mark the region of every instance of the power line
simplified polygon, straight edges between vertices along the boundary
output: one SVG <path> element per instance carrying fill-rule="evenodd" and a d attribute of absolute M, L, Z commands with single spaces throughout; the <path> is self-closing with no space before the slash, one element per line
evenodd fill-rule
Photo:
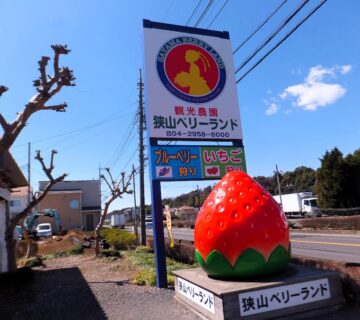
<path fill-rule="evenodd" d="M 198 4 L 197 5 L 193 11 L 191 15 L 186 23 L 186 26 L 188 26 L 189 22 L 190 22 L 194 15 L 197 11 L 202 1 L 203 0 L 199 0 Z"/>
<path fill-rule="evenodd" d="M 195 24 L 194 23 L 194 27 L 198 27 L 198 26 L 201 22 L 213 4 L 214 0 L 209 0 L 209 2 L 207 6 L 205 8 Z"/>
<path fill-rule="evenodd" d="M 168 7 L 164 16 L 162 20 L 164 22 L 166 19 L 169 13 L 174 2 L 174 0 L 171 0 L 169 5 L 168 6 Z"/>
<path fill-rule="evenodd" d="M 128 142 L 132 140 L 132 138 L 130 138 L 133 133 L 135 129 L 135 126 L 137 122 L 137 116 L 138 112 L 137 109 L 134 113 L 133 117 L 131 122 L 119 143 L 109 160 L 108 163 L 110 168 L 111 167 L 115 166 L 121 155 L 122 154 L 123 154 L 126 143 L 130 143 Z"/>
<path fill-rule="evenodd" d="M 119 114 L 119 112 L 116 112 L 103 120 L 87 126 L 73 130 L 64 132 L 56 135 L 41 139 L 30 141 L 29 142 L 34 143 L 42 142 L 45 141 L 57 138 L 63 136 L 78 132 L 80 132 L 89 129 L 108 123 L 117 119 L 128 115 L 132 113 L 132 112 L 127 113 L 123 114 Z M 18 147 L 26 145 L 28 145 L 28 141 L 27 143 L 16 145 L 13 147 Z M 129 105 L 126 108 L 133 105 L 138 102 L 134 102 Z"/>
<path fill-rule="evenodd" d="M 261 50 L 279 33 L 294 17 L 310 0 L 305 0 L 284 20 L 281 24 L 261 45 L 251 54 L 247 57 L 235 71 L 235 75 L 236 74 L 256 55 Z"/>
<path fill-rule="evenodd" d="M 224 4 L 223 5 L 217 13 L 210 23 L 207 27 L 207 29 L 209 29 L 214 21 L 215 21 L 220 14 L 223 10 L 227 4 L 228 2 L 228 0 L 225 0 Z"/>
<path fill-rule="evenodd" d="M 122 155 L 124 155 L 124 152 L 125 148 L 123 148 L 127 142 L 129 147 L 131 144 L 130 142 L 132 142 L 135 136 L 136 132 L 137 131 L 133 130 L 130 132 L 130 134 L 127 139 L 125 139 L 118 153 L 116 158 L 110 166 L 111 167 L 115 167 L 115 166 Z"/>
<path fill-rule="evenodd" d="M 235 50 L 234 49 L 233 55 L 244 45 L 262 28 L 278 11 L 287 1 L 288 0 L 284 0 L 265 20 L 244 40 Z"/>
<path fill-rule="evenodd" d="M 237 84 L 244 78 L 254 69 L 264 60 L 277 48 L 292 34 L 308 19 L 324 4 L 328 1 L 326 0 L 322 0 L 322 2 L 320 3 L 314 8 L 310 11 L 308 15 L 304 18 L 288 33 L 270 50 L 255 63 L 247 72 L 236 81 L 236 85 Z"/>

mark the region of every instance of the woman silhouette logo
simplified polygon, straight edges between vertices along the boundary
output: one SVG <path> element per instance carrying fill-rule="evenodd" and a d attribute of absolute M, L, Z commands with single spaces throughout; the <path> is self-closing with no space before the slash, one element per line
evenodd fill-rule
<path fill-rule="evenodd" d="M 194 38 L 185 37 L 187 38 L 176 38 L 169 41 L 163 46 L 159 52 L 157 62 L 157 67 L 158 73 L 163 84 L 171 93 L 185 101 L 199 103 L 207 102 L 212 100 L 220 94 L 225 84 L 226 73 L 224 65 L 221 58 L 214 49 L 204 42 Z"/>

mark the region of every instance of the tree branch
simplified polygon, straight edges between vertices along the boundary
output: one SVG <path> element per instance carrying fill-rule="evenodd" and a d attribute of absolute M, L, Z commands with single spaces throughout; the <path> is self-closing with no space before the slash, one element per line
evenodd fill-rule
<path fill-rule="evenodd" d="M 61 104 L 50 106 L 45 106 L 41 107 L 41 110 L 52 110 L 58 112 L 65 112 L 67 107 L 67 103 L 66 102 Z"/>
<path fill-rule="evenodd" d="M 0 124 L 4 131 L 10 130 L 9 129 L 10 126 L 5 119 L 1 113 L 0 116 Z"/>
<path fill-rule="evenodd" d="M 56 183 L 62 180 L 57 181 L 55 181 L 59 178 L 55 179 L 53 178 L 52 173 L 53 168 L 54 170 L 53 162 L 54 156 L 57 152 L 56 150 L 52 150 L 51 161 L 51 163 L 49 167 L 47 168 L 41 155 L 41 153 L 39 150 L 35 152 L 38 154 L 36 154 L 35 159 L 39 161 L 41 165 L 43 170 L 46 174 L 50 181 L 50 184 L 54 179 L 55 183 Z M 62 179 L 63 180 L 68 174 L 64 174 Z"/>
<path fill-rule="evenodd" d="M 38 91 L 42 93 L 44 93 L 47 91 L 48 87 L 46 72 L 46 67 L 50 58 L 45 56 L 42 56 L 38 63 L 39 64 L 40 78 L 40 86 L 38 86 Z"/>
<path fill-rule="evenodd" d="M 56 150 L 52 150 L 51 159 L 49 168 L 47 168 L 41 155 L 40 151 L 38 150 L 35 158 L 39 161 L 41 165 L 43 170 L 46 174 L 49 179 L 49 183 L 46 186 L 42 193 L 33 196 L 32 199 L 24 210 L 19 214 L 15 217 L 11 219 L 11 225 L 15 228 L 16 224 L 17 224 L 21 221 L 26 218 L 26 217 L 38 203 L 40 203 L 50 190 L 52 186 L 59 182 L 64 180 L 68 174 L 66 173 L 56 178 L 52 177 L 52 171 L 54 168 L 53 160 L 54 162 L 54 156 L 57 152 Z"/>
<path fill-rule="evenodd" d="M 100 175 L 100 179 L 101 178 L 105 181 L 108 186 L 111 191 L 112 189 L 112 187 L 105 176 L 104 175 Z"/>
<path fill-rule="evenodd" d="M 64 180 L 68 174 L 64 174 L 54 179 L 53 177 L 42 193 L 37 196 L 33 196 L 32 200 L 22 212 L 13 218 L 11 219 L 11 223 L 14 227 L 21 221 L 26 218 L 26 217 L 38 203 L 40 203 L 50 190 L 52 186 L 59 182 Z"/>
<path fill-rule="evenodd" d="M 67 67 L 60 68 L 59 63 L 60 55 L 64 54 L 67 55 L 70 51 L 66 45 L 53 45 L 51 46 L 54 51 L 54 74 L 52 77 L 47 75 L 46 71 L 50 57 L 42 56 L 38 63 L 39 65 L 40 77 L 32 83 L 36 87 L 37 93 L 25 106 L 22 112 L 20 112 L 14 121 L 10 123 L 6 123 L 4 119 L 0 119 L 0 124 L 4 130 L 4 134 L 0 139 L 0 150 L 9 150 L 12 145 L 22 130 L 33 113 L 43 110 L 50 110 L 58 112 L 64 112 L 67 107 L 66 103 L 55 105 L 46 106 L 47 102 L 62 89 L 63 86 L 74 86 L 75 77 L 73 75 L 73 71 Z M 0 86 L 0 96 L 8 90 L 5 86 Z"/>
<path fill-rule="evenodd" d="M 8 89 L 6 86 L 0 85 L 0 96 L 2 96 L 2 94 L 6 92 Z"/>
<path fill-rule="evenodd" d="M 126 174 L 121 172 L 122 178 L 117 184 L 114 180 L 111 173 L 109 168 L 104 169 L 107 171 L 109 176 L 111 180 L 111 185 L 108 180 L 104 175 L 100 175 L 101 179 L 105 180 L 111 192 L 110 197 L 106 200 L 103 212 L 101 213 L 100 220 L 98 224 L 95 229 L 95 243 L 94 252 L 95 256 L 98 256 L 100 251 L 99 245 L 100 241 L 100 231 L 103 225 L 109 209 L 111 203 L 117 198 L 121 198 L 122 194 L 127 193 L 132 193 L 126 189 L 129 187 L 132 177 L 132 173 L 130 174 L 126 183 L 124 178 Z M 119 188 L 119 186 L 122 182 L 122 189 Z"/>

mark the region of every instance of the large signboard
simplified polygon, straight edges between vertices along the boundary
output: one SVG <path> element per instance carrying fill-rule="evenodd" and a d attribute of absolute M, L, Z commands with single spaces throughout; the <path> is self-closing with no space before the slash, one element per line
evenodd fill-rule
<path fill-rule="evenodd" d="M 242 134 L 233 65 L 232 51 L 228 33 L 224 32 L 213 32 L 209 31 L 207 35 L 181 31 L 169 30 L 165 28 L 147 27 L 144 22 L 144 43 L 147 101 L 147 128 L 151 138 L 158 138 L 182 140 L 242 140 Z"/>
<path fill-rule="evenodd" d="M 195 146 L 151 146 L 151 167 L 154 179 L 159 180 L 191 180 L 220 179 L 227 172 L 237 170 L 246 171 L 244 149 L 241 147 Z"/>

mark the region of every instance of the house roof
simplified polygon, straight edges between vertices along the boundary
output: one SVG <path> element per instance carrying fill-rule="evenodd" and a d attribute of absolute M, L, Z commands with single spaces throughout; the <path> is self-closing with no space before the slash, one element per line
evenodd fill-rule
<path fill-rule="evenodd" d="M 11 196 L 12 198 L 21 197 L 27 197 L 29 193 L 29 188 L 30 187 L 27 186 L 23 187 L 13 188 L 11 191 Z M 32 189 L 33 188 L 30 188 L 30 192 Z"/>
<path fill-rule="evenodd" d="M 18 166 L 16 162 L 12 156 L 9 151 L 5 151 L 0 154 L 0 177 L 3 182 L 10 188 L 22 187 L 28 185 L 28 183 L 22 172 Z"/>
<path fill-rule="evenodd" d="M 82 204 L 83 208 L 90 207 L 101 207 L 101 203 L 100 180 L 82 180 L 74 181 L 70 180 L 68 181 L 62 181 L 52 186 L 50 190 L 59 192 L 76 191 L 81 191 L 82 195 Z M 48 181 L 39 181 L 39 191 L 43 191 L 48 183 Z"/>

